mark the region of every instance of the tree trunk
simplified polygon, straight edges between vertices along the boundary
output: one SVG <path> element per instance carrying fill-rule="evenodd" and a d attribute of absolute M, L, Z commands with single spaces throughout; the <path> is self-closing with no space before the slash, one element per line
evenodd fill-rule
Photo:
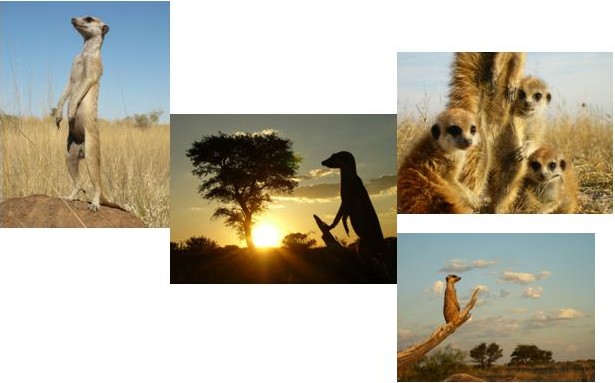
<path fill-rule="evenodd" d="M 244 222 L 244 231 L 246 243 L 249 249 L 253 250 L 255 247 L 252 236 L 252 225 L 251 216 L 250 214 L 246 214 L 246 218 Z"/>

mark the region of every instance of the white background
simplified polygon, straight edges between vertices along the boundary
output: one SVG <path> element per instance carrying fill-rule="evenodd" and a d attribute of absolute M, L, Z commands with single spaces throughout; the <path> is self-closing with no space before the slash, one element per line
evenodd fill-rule
<path fill-rule="evenodd" d="M 0 382 L 394 382 L 396 378 L 396 286 L 276 285 L 169 285 L 169 230 L 2 230 L 0 237 Z M 506 50 L 541 51 L 613 51 L 613 14 L 602 1 L 562 1 L 552 4 L 521 0 L 513 2 L 466 1 L 224 1 L 173 1 L 171 5 L 171 113 L 396 113 L 396 51 Z M 399 232 L 596 232 L 596 338 L 597 380 L 608 381 L 615 377 L 608 352 L 615 338 L 607 320 L 612 313 L 613 215 L 603 216 L 465 216 L 453 217 L 416 216 L 399 218 Z"/>

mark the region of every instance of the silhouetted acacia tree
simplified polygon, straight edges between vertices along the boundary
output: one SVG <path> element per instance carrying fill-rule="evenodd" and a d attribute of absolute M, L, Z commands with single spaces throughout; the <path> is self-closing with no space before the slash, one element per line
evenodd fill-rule
<path fill-rule="evenodd" d="M 216 135 L 203 136 L 200 141 L 195 141 L 186 153 L 193 165 L 192 173 L 202 181 L 198 189 L 203 198 L 220 202 L 224 205 L 216 210 L 212 218 L 224 218 L 226 225 L 235 229 L 241 238 L 245 238 L 248 248 L 254 248 L 252 233 L 253 217 L 266 209 L 266 203 L 271 201 L 270 192 L 289 193 L 298 185 L 293 178 L 299 166 L 300 159 L 292 150 L 292 141 L 278 137 L 275 132 L 267 131 L 260 133 L 251 133 L 226 134 L 220 132 Z"/>
<path fill-rule="evenodd" d="M 314 239 L 309 237 L 309 234 L 306 234 L 298 232 L 296 233 L 292 233 L 285 236 L 282 242 L 283 245 L 288 248 L 292 251 L 304 251 L 315 245 L 318 242 Z"/>
<path fill-rule="evenodd" d="M 543 350 L 539 349 L 536 345 L 517 345 L 517 346 L 511 355 L 510 365 L 542 364 L 552 363 L 554 361 L 552 357 L 552 351 Z"/>
<path fill-rule="evenodd" d="M 470 356 L 476 363 L 480 368 L 491 367 L 496 360 L 502 357 L 503 351 L 497 343 L 492 343 L 487 347 L 486 343 L 481 343 L 475 347 L 470 351 Z"/>
<path fill-rule="evenodd" d="M 213 240 L 209 238 L 202 236 L 198 236 L 196 237 L 191 237 L 185 241 L 183 245 L 183 249 L 191 253 L 206 253 L 210 252 L 219 248 L 219 245 Z"/>

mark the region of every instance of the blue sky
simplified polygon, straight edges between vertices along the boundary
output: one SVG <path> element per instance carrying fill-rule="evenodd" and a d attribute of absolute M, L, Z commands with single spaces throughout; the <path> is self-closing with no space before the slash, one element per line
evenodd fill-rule
<path fill-rule="evenodd" d="M 102 19 L 110 28 L 102 48 L 104 72 L 102 79 L 99 107 L 99 117 L 107 119 L 114 119 L 159 109 L 165 110 L 160 121 L 169 122 L 170 69 L 169 48 L 170 42 L 168 2 L 3 2 L 0 6 L 0 28 L 2 61 L 0 76 L 2 87 L 0 94 L 0 108 L 10 114 L 43 116 L 48 113 L 51 107 L 55 106 L 67 81 L 72 61 L 81 49 L 83 40 L 70 23 L 72 17 L 90 15 Z"/>
<path fill-rule="evenodd" d="M 612 53 L 535 53 L 529 52 L 527 56 L 524 72 L 544 79 L 549 85 L 553 98 L 550 110 L 551 114 L 561 108 L 570 113 L 577 112 L 581 103 L 585 102 L 591 107 L 612 115 L 613 96 L 612 91 L 613 76 Z M 448 94 L 448 84 L 450 73 L 450 64 L 453 57 L 453 53 L 398 53 L 398 113 L 401 117 L 416 114 L 416 105 L 422 105 L 427 94 L 430 100 L 429 105 L 430 114 L 437 114 L 446 105 Z"/>
<path fill-rule="evenodd" d="M 398 234 L 398 349 L 423 339 L 444 322 L 442 313 L 444 278 L 450 273 L 458 274 L 463 278 L 457 284 L 458 297 L 463 308 L 475 286 L 482 285 L 483 290 L 479 295 L 479 302 L 473 311 L 473 317 L 444 342 L 466 351 L 482 342 L 497 342 L 504 350 L 504 356 L 499 362 L 508 362 L 516 344 L 535 344 L 541 348 L 553 351 L 556 360 L 573 360 L 594 358 L 595 288 L 594 234 Z"/>
<path fill-rule="evenodd" d="M 243 245 L 232 230 L 224 225 L 223 220 L 212 221 L 210 217 L 219 205 L 202 199 L 197 191 L 200 181 L 191 174 L 192 165 L 185 153 L 192 143 L 205 135 L 215 134 L 219 131 L 226 133 L 245 132 L 253 133 L 269 129 L 277 131 L 279 136 L 293 141 L 293 149 L 302 159 L 298 172 L 299 184 L 292 196 L 275 196 L 267 212 L 256 218 L 279 227 L 283 235 L 295 232 L 314 233 L 313 238 L 320 239 L 320 234 L 311 215 L 316 214 L 330 224 L 340 206 L 339 191 L 339 171 L 327 171 L 320 163 L 336 152 L 344 150 L 354 154 L 357 165 L 357 171 L 369 191 L 373 204 L 379 216 L 384 236 L 396 236 L 396 166 L 394 153 L 396 148 L 395 115 L 173 115 L 171 138 L 171 238 L 174 242 L 185 240 L 192 236 L 204 235 L 215 240 L 221 245 L 234 244 Z M 354 231 L 349 238 L 340 223 L 332 232 L 343 240 L 355 240 Z"/>

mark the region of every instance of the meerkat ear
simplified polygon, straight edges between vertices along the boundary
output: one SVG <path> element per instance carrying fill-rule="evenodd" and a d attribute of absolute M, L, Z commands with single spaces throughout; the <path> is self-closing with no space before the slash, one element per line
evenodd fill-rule
<path fill-rule="evenodd" d="M 102 30 L 102 35 L 104 36 L 108 33 L 109 29 L 110 28 L 106 25 L 103 25 Z"/>
<path fill-rule="evenodd" d="M 565 170 L 567 165 L 565 160 L 563 158 L 560 162 L 560 166 L 562 170 Z"/>
<path fill-rule="evenodd" d="M 431 133 L 434 138 L 434 139 L 438 140 L 440 135 L 440 129 L 438 125 L 436 124 L 434 124 L 431 129 Z"/>
<path fill-rule="evenodd" d="M 551 99 L 551 95 L 548 91 L 546 95 L 547 103 L 550 103 Z"/>

